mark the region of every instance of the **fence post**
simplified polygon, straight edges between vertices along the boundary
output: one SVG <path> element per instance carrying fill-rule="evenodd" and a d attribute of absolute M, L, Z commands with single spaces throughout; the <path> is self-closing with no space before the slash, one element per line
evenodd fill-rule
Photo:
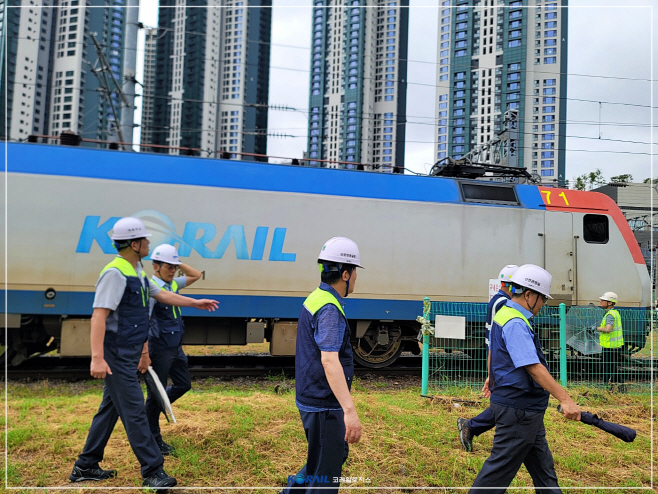
<path fill-rule="evenodd" d="M 431 303 L 429 297 L 424 297 L 423 304 L 423 328 L 421 329 L 423 337 L 422 340 L 423 344 L 422 351 L 422 381 L 421 396 L 428 396 L 429 366 L 429 347 L 430 339 L 429 335 L 425 334 L 425 325 L 429 325 Z"/>
<path fill-rule="evenodd" d="M 423 335 L 422 363 L 422 390 L 421 392 L 423 396 L 428 396 L 429 367 L 429 347 L 430 337 L 427 335 Z"/>
<path fill-rule="evenodd" d="M 562 386 L 567 386 L 567 371 L 566 348 L 566 306 L 564 303 L 560 303 L 559 308 L 559 323 L 560 335 L 559 339 L 560 345 L 560 379 Z"/>

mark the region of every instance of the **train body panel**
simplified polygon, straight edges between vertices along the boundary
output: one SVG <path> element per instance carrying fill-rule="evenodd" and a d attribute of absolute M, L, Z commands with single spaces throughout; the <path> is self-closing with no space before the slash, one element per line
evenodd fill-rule
<path fill-rule="evenodd" d="M 618 292 L 623 306 L 644 307 L 649 305 L 649 277 L 636 245 L 628 242 L 632 235 L 617 206 L 593 193 L 555 189 L 521 185 L 476 183 L 473 187 L 494 187 L 508 195 L 503 200 L 468 198 L 464 184 L 454 179 L 407 176 L 144 154 L 25 144 L 7 144 L 7 171 L 1 178 L 7 181 L 7 308 L 8 313 L 89 316 L 98 274 L 115 252 L 108 235 L 119 216 L 139 216 L 153 235 L 150 246 L 174 242 L 183 261 L 204 272 L 204 277 L 184 293 L 214 297 L 221 302 L 218 312 L 203 317 L 266 318 L 297 319 L 303 298 L 318 285 L 317 255 L 323 242 L 336 234 L 353 238 L 359 245 L 365 270 L 360 273 L 356 291 L 347 301 L 350 317 L 361 320 L 415 321 L 425 295 L 436 301 L 487 302 L 489 281 L 505 263 L 544 265 L 554 276 L 553 296 L 569 305 L 595 303 L 605 289 Z M 606 217 L 606 242 L 591 242 L 592 231 L 602 228 Z M 184 315 L 203 316 L 198 312 L 184 308 Z M 53 288 L 56 296 L 48 300 L 46 290 Z M 474 191 L 479 195 L 495 189 Z M 143 262 L 150 273 L 150 261 Z"/>

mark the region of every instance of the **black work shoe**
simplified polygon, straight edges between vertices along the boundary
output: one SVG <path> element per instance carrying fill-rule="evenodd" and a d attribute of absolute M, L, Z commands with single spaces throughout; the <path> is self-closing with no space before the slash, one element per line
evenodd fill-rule
<path fill-rule="evenodd" d="M 143 486 L 147 487 L 156 488 L 164 488 L 173 487 L 177 485 L 176 479 L 166 474 L 161 468 L 160 470 L 153 474 L 143 479 Z"/>
<path fill-rule="evenodd" d="M 158 445 L 163 456 L 164 455 L 165 456 L 175 452 L 175 448 L 173 446 L 169 445 L 163 441 L 158 444 Z"/>
<path fill-rule="evenodd" d="M 472 451 L 472 441 L 473 437 L 468 426 L 467 419 L 459 417 L 457 422 L 461 444 L 465 451 L 470 452 Z"/>
<path fill-rule="evenodd" d="M 117 471 L 113 469 L 111 470 L 104 470 L 99 467 L 98 466 L 86 469 L 82 469 L 75 465 L 69 478 L 71 482 L 78 482 L 90 480 L 97 481 L 106 480 L 117 476 Z"/>

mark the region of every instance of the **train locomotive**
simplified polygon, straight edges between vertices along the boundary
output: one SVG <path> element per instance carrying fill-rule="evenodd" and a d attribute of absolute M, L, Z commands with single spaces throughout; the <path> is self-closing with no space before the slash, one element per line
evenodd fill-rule
<path fill-rule="evenodd" d="M 489 298 L 488 283 L 502 265 L 532 263 L 545 267 L 553 276 L 553 301 L 571 306 L 594 304 L 605 289 L 620 294 L 619 306 L 645 310 L 650 306 L 651 283 L 642 254 L 618 206 L 607 196 L 597 193 L 520 184 L 320 168 L 23 143 L 2 143 L 2 154 L 6 160 L 2 180 L 6 196 L 0 220 L 6 235 L 3 276 L 7 283 L 0 304 L 7 315 L 5 359 L 9 365 L 18 365 L 29 356 L 58 349 L 61 355 L 85 355 L 95 285 L 101 268 L 116 254 L 109 237 L 115 221 L 124 216 L 139 216 L 153 235 L 150 244 L 170 243 L 177 246 L 181 258 L 205 274 L 185 295 L 214 298 L 221 303 L 217 312 L 204 314 L 183 308 L 186 323 L 185 344 L 228 345 L 267 340 L 272 342 L 272 353 L 287 352 L 304 297 L 318 286 L 317 251 L 329 237 L 340 235 L 354 239 L 359 245 L 365 270 L 360 273 L 356 292 L 346 300 L 346 312 L 351 321 L 355 361 L 364 366 L 383 367 L 392 364 L 404 350 L 418 353 L 418 322 L 423 299 L 464 304 L 485 304 Z M 445 344 L 472 354 L 483 351 L 483 324 L 473 324 L 465 340 Z M 643 348 L 647 333 L 640 330 L 626 336 L 630 351 Z"/>

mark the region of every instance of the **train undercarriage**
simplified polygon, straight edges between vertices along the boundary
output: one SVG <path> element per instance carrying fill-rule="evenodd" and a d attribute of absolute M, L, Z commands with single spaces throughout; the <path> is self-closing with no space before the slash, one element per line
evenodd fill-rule
<path fill-rule="evenodd" d="M 65 317 L 53 315 L 24 315 L 8 314 L 6 327 L 0 329 L 0 363 L 13 367 L 19 366 L 32 357 L 56 351 L 62 356 L 90 356 L 89 334 L 91 320 L 87 317 Z M 245 345 L 249 343 L 270 342 L 270 353 L 277 356 L 295 355 L 296 321 L 267 320 L 263 319 L 188 317 L 186 321 L 186 329 L 183 345 Z M 384 368 L 394 363 L 404 351 L 416 355 L 421 353 L 418 337 L 419 328 L 416 322 L 398 321 L 361 321 L 350 321 L 354 360 L 360 366 L 370 368 Z M 469 325 L 466 339 L 462 341 L 433 339 L 432 347 L 441 348 L 450 353 L 457 351 L 473 362 L 486 362 L 486 347 L 484 341 L 484 324 Z M 626 352 L 629 356 L 644 348 L 648 331 L 642 327 L 625 328 Z M 559 350 L 559 328 L 551 326 L 539 327 L 542 344 L 546 354 L 551 355 Z M 578 354 L 577 350 L 568 347 L 570 355 Z"/>
<path fill-rule="evenodd" d="M 56 351 L 62 356 L 90 356 L 89 338 L 90 322 L 89 317 L 72 317 L 29 315 L 9 315 L 7 324 L 0 336 L 0 359 L 10 367 L 19 366 L 29 358 Z M 205 318 L 191 317 L 186 319 L 186 329 L 183 345 L 243 345 L 268 341 L 272 355 L 294 355 L 294 344 L 296 332 L 296 321 L 263 320 L 248 320 L 237 318 Z M 389 366 L 405 351 L 418 355 L 421 351 L 417 341 L 418 329 L 412 322 L 406 324 L 390 321 L 351 321 L 353 332 L 352 342 L 355 362 L 363 367 L 380 368 Z"/>

